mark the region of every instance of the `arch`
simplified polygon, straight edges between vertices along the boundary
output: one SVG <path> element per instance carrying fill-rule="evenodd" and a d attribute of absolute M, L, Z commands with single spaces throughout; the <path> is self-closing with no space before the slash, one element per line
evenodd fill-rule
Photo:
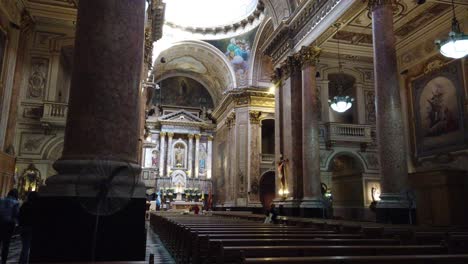
<path fill-rule="evenodd" d="M 265 209 L 268 209 L 271 203 L 275 197 L 276 188 L 275 177 L 275 171 L 271 170 L 268 170 L 261 175 L 259 183 L 259 199 Z"/>
<path fill-rule="evenodd" d="M 258 75 L 262 73 L 262 67 L 268 60 L 271 64 L 271 73 L 273 73 L 273 65 L 271 60 L 272 59 L 262 53 L 261 48 L 264 44 L 268 38 L 273 32 L 273 23 L 271 17 L 263 22 L 260 26 L 256 35 L 254 41 L 252 48 L 255 52 L 253 52 L 252 57 L 249 68 L 252 69 L 249 73 L 249 84 L 254 86 L 258 86 L 258 84 L 261 80 L 261 76 Z M 268 74 L 269 76 L 272 74 Z"/>
<path fill-rule="evenodd" d="M 365 78 L 364 73 L 361 72 L 351 68 L 343 67 L 342 72 L 355 78 L 356 82 L 355 85 L 364 83 Z M 328 75 L 330 74 L 339 73 L 340 70 L 338 66 L 332 66 L 334 67 L 329 67 L 320 69 L 320 73 L 322 77 L 323 76 L 322 80 L 328 80 Z"/>
<path fill-rule="evenodd" d="M 212 96 L 215 104 L 220 101 L 223 93 L 227 90 L 237 87 L 234 69 L 232 68 L 230 63 L 222 52 L 209 43 L 197 40 L 183 40 L 175 43 L 160 53 L 156 60 L 154 75 L 156 80 L 161 80 L 165 78 L 183 75 L 198 81 L 204 85 Z M 160 62 L 163 56 L 166 60 L 165 64 Z"/>
<path fill-rule="evenodd" d="M 215 94 L 213 94 L 213 90 L 212 89 L 208 89 L 208 85 L 205 80 L 201 79 L 199 76 L 195 76 L 192 74 L 184 72 L 169 72 L 160 78 L 155 81 L 156 83 L 160 83 L 160 82 L 173 77 L 183 77 L 190 78 L 198 82 L 204 86 L 206 88 L 212 99 L 214 104 L 216 105 L 217 103 L 217 101 L 215 101 L 217 95 Z"/>
<path fill-rule="evenodd" d="M 56 151 L 58 146 L 61 145 L 63 150 L 64 138 L 63 136 L 58 136 L 60 137 L 51 138 L 44 146 L 41 154 L 42 158 L 42 159 L 47 160 L 52 156 L 54 151 Z"/>
<path fill-rule="evenodd" d="M 268 13 L 272 19 L 273 24 L 275 29 L 279 26 L 282 21 L 288 18 L 292 14 L 293 10 L 293 9 L 289 1 L 267 0 L 263 0 L 264 3 L 268 12 Z"/>
<path fill-rule="evenodd" d="M 342 151 L 338 151 L 329 156 L 327 159 L 324 167 L 325 167 L 327 171 L 331 171 L 332 169 L 332 164 L 331 162 L 338 156 L 349 156 L 358 161 L 359 161 L 361 168 L 362 168 L 362 172 L 365 172 L 366 168 L 366 163 L 362 157 L 353 151 L 348 150 L 344 150 Z"/>

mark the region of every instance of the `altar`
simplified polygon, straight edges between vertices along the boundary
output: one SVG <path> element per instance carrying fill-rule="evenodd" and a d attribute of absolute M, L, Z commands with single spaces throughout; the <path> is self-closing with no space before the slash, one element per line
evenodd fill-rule
<path fill-rule="evenodd" d="M 190 210 L 190 208 L 194 206 L 198 206 L 201 211 L 204 205 L 203 202 L 196 202 L 178 201 L 174 201 L 170 203 L 171 207 L 171 209 L 181 210 Z"/>

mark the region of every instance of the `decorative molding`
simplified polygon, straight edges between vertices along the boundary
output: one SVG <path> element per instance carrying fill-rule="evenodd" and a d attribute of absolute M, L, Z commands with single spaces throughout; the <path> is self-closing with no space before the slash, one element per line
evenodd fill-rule
<path fill-rule="evenodd" d="M 371 11 L 373 11 L 375 8 L 386 5 L 390 5 L 395 8 L 399 2 L 401 0 L 363 0 L 363 2 L 367 2 L 368 6 L 368 9 Z"/>
<path fill-rule="evenodd" d="M 226 118 L 225 123 L 228 128 L 229 129 L 233 127 L 234 126 L 235 126 L 236 117 L 236 113 L 235 112 L 231 112 Z"/>
<path fill-rule="evenodd" d="M 249 115 L 250 123 L 253 124 L 259 124 L 260 122 L 260 117 L 262 114 L 262 112 L 260 111 L 249 111 Z"/>
<path fill-rule="evenodd" d="M 31 60 L 31 71 L 30 75 L 28 79 L 27 98 L 36 99 L 42 99 L 44 95 L 47 83 L 49 64 L 49 60 L 46 58 L 33 57 Z"/>
<path fill-rule="evenodd" d="M 311 66 L 315 66 L 318 61 L 322 50 L 319 47 L 315 46 L 303 46 L 299 52 L 298 54 L 299 56 L 300 62 L 303 68 Z"/>

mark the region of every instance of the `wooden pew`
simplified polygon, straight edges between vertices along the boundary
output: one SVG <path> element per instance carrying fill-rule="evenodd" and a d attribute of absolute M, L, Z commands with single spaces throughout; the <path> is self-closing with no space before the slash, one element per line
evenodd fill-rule
<path fill-rule="evenodd" d="M 295 257 L 261 258 L 244 258 L 241 263 L 246 264 L 288 264 L 292 263 L 297 264 L 311 264 L 315 263 L 326 264 L 464 264 L 468 263 L 468 255 L 396 255 L 391 256 L 346 256 L 324 257 Z"/>
<path fill-rule="evenodd" d="M 255 258 L 267 256 L 270 257 L 292 257 L 315 256 L 366 256 L 389 255 L 393 254 L 398 255 L 441 254 L 447 254 L 448 250 L 447 247 L 434 245 L 430 246 L 423 245 L 403 246 L 377 246 L 373 245 L 357 246 L 283 246 L 229 246 L 227 247 L 220 244 L 217 251 L 216 262 L 218 264 L 229 263 L 240 263 L 242 258 L 242 257 Z"/>

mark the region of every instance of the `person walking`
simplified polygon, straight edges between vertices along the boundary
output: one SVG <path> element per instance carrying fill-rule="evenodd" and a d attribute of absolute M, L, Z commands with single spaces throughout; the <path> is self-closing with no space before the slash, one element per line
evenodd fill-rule
<path fill-rule="evenodd" d="M 0 244 L 2 245 L 1 256 L 1 263 L 6 264 L 8 257 L 10 243 L 16 224 L 18 216 L 19 210 L 18 193 L 17 189 L 10 190 L 5 198 L 0 199 Z"/>
<path fill-rule="evenodd" d="M 36 208 L 36 201 L 38 197 L 38 192 L 29 192 L 27 198 L 28 199 L 24 202 L 19 211 L 19 218 L 18 216 L 22 244 L 22 248 L 19 261 L 19 264 L 25 264 L 29 263 L 29 254 L 31 245 L 33 225 L 33 220 L 35 216 Z"/>

